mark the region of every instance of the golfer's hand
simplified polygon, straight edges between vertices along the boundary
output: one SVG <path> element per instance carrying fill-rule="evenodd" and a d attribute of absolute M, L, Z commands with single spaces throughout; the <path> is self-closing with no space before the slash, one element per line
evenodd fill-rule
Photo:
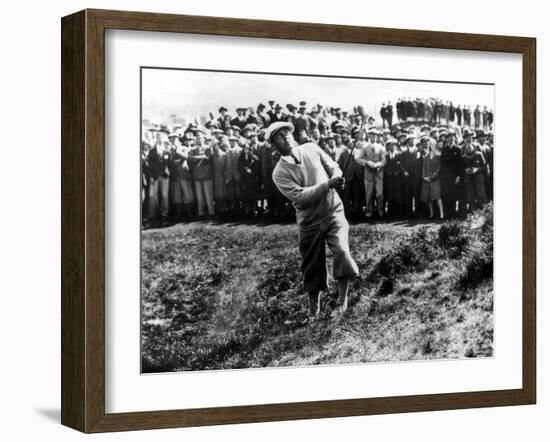
<path fill-rule="evenodd" d="M 343 188 L 344 184 L 345 184 L 345 180 L 343 177 L 339 176 L 335 177 L 334 177 L 329 180 L 328 183 L 329 188 L 339 189 Z"/>

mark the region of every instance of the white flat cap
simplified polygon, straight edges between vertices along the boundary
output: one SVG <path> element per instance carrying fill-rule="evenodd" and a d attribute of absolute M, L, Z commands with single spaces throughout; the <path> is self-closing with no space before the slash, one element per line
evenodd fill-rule
<path fill-rule="evenodd" d="M 271 137 L 279 130 L 283 128 L 289 128 L 292 133 L 294 131 L 294 127 L 292 123 L 288 122 L 280 121 L 282 122 L 276 122 L 271 124 L 265 131 L 265 138 L 267 141 L 271 141 Z"/>

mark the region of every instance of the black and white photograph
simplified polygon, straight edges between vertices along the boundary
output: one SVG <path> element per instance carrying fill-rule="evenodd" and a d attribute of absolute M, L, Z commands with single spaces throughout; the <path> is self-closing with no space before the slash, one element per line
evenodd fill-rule
<path fill-rule="evenodd" d="M 332 76 L 315 74 L 223 71 L 153 66 L 140 68 L 141 124 L 140 142 L 141 174 L 135 186 L 141 198 L 141 250 L 141 373 L 271 368 L 487 358 L 494 357 L 493 224 L 494 84 L 444 81 L 419 78 L 404 79 Z"/>

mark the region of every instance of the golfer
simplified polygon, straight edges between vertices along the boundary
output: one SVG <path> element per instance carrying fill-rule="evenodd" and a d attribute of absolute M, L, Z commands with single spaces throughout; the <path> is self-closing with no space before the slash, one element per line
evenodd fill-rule
<path fill-rule="evenodd" d="M 312 141 L 298 146 L 293 136 L 294 126 L 288 122 L 275 122 L 266 129 L 265 139 L 277 149 L 281 156 L 272 173 L 273 181 L 282 194 L 290 200 L 296 208 L 299 231 L 299 248 L 302 259 L 301 267 L 304 277 L 304 287 L 309 296 L 309 316 L 317 316 L 320 312 L 320 292 L 327 289 L 328 283 L 325 249 L 325 243 L 331 249 L 333 256 L 333 274 L 338 286 L 338 302 L 341 313 L 348 308 L 349 279 L 358 275 L 358 268 L 351 255 L 348 242 L 349 225 L 345 217 L 343 204 L 336 190 L 343 187 L 345 181 L 337 164 Z"/>

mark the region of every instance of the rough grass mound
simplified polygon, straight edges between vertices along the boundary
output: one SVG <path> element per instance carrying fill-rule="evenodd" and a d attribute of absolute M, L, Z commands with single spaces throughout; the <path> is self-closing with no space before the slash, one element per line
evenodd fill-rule
<path fill-rule="evenodd" d="M 350 310 L 343 316 L 332 317 L 334 298 L 324 293 L 322 315 L 317 321 L 307 322 L 307 302 L 302 286 L 296 227 L 291 225 L 271 225 L 267 226 L 199 224 L 178 225 L 168 229 L 144 232 L 142 275 L 142 371 L 147 372 L 226 369 L 264 367 L 492 356 L 493 347 L 493 239 L 492 206 L 471 214 L 466 220 L 406 228 L 390 224 L 352 226 L 350 230 L 350 247 L 362 273 L 351 284 Z M 334 284 L 328 292 L 335 293 Z"/>

